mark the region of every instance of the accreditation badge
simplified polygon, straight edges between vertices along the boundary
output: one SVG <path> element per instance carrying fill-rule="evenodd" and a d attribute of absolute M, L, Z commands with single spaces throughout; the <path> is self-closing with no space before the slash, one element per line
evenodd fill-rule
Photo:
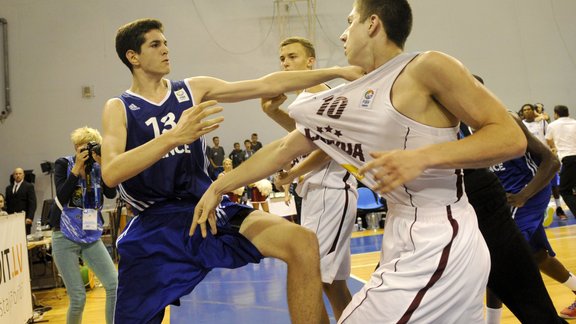
<path fill-rule="evenodd" d="M 83 209 L 82 218 L 82 229 L 85 230 L 97 230 L 97 219 L 98 215 L 97 210 L 93 209 Z"/>

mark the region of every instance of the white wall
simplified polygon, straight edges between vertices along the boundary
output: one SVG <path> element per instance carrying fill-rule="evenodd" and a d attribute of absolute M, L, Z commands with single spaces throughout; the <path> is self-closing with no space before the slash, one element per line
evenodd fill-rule
<path fill-rule="evenodd" d="M 71 153 L 72 147 L 68 137 L 72 129 L 86 125 L 100 128 L 102 107 L 106 99 L 117 95 L 130 86 L 130 74 L 117 57 L 114 48 L 115 31 L 122 24 L 141 17 L 156 17 L 164 22 L 169 45 L 173 72 L 169 77 L 176 79 L 196 75 L 209 75 L 229 80 L 255 78 L 278 69 L 277 48 L 280 37 L 272 0 L 171 0 L 165 1 L 87 0 L 0 0 L 0 17 L 8 19 L 12 107 L 14 112 L 0 126 L 0 185 L 2 192 L 14 167 L 36 170 L 38 202 L 50 196 L 49 177 L 40 172 L 40 163 Z M 511 110 L 517 110 L 524 102 L 543 102 L 550 113 L 555 104 L 566 104 L 576 116 L 576 21 L 572 16 L 576 11 L 576 0 L 433 0 L 413 0 L 414 27 L 406 50 L 440 50 L 459 58 L 471 71 L 484 77 L 487 85 Z M 259 102 L 255 100 L 243 103 L 224 105 L 226 121 L 220 129 L 209 136 L 218 135 L 228 153 L 233 142 L 245 140 L 253 132 L 258 132 L 262 142 L 267 143 L 285 134 L 260 112 Z M 318 21 L 315 39 L 320 67 L 346 64 L 338 37 L 345 28 L 352 1 L 318 0 Z M 291 9 L 292 18 L 287 33 L 306 36 L 295 11 Z M 95 98 L 86 99 L 81 98 L 81 87 L 85 85 L 94 86 Z"/>

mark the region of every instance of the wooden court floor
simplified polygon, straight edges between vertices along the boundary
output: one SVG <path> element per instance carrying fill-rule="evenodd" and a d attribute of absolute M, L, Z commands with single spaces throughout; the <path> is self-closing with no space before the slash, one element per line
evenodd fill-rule
<path fill-rule="evenodd" d="M 280 262 L 267 262 L 255 270 L 247 270 L 252 273 L 241 275 L 241 279 L 235 277 L 231 280 L 241 281 L 250 286 L 250 298 L 253 298 L 254 291 L 258 290 L 257 296 L 264 291 L 271 296 L 261 300 L 255 299 L 253 303 L 260 306 L 250 311 L 266 313 L 272 308 L 272 312 L 276 311 L 286 318 L 288 312 L 284 309 L 285 301 L 280 299 L 275 306 L 267 307 L 263 304 L 283 293 L 283 286 L 272 289 L 265 286 L 268 279 L 258 279 L 258 272 L 262 269 L 277 276 L 273 281 L 279 281 L 284 275 Z M 361 252 L 365 250 L 375 251 L 379 249 L 378 236 L 382 234 L 382 230 L 377 231 L 367 231 L 354 233 L 353 243 L 352 272 L 353 277 L 359 280 L 367 280 L 378 261 L 379 252 Z M 576 273 L 576 251 L 574 242 L 576 237 L 576 225 L 567 225 L 547 229 L 547 234 L 559 260 L 571 271 Z M 51 311 L 45 313 L 42 318 L 50 323 L 65 323 L 67 305 L 68 301 L 64 287 L 51 290 L 35 292 L 41 304 L 54 307 Z M 84 313 L 84 323 L 104 323 L 104 310 L 105 296 L 103 288 L 97 287 L 87 292 L 87 301 Z M 575 298 L 574 294 L 562 285 L 543 275 L 546 285 L 558 312 L 562 309 L 573 302 Z M 187 316 L 177 315 L 188 306 L 188 314 L 195 314 L 196 308 L 193 304 L 198 303 L 196 299 L 188 297 L 183 299 L 183 306 L 173 310 L 172 323 L 188 323 Z M 222 278 L 235 276 L 238 270 L 228 270 L 202 288 L 190 295 L 201 294 L 203 288 L 213 294 L 214 282 L 219 282 Z M 520 323 L 508 310 L 504 309 L 501 323 Z M 207 319 L 203 322 L 197 316 L 195 321 L 189 321 L 197 323 L 221 323 Z M 170 324 L 170 309 L 164 319 L 163 324 Z M 223 301 L 215 301 L 213 307 L 221 307 L 225 302 Z M 286 323 L 286 319 L 282 321 L 273 321 L 270 323 Z M 234 307 L 231 311 L 233 317 L 235 309 L 243 309 Z M 570 224 L 575 223 L 574 219 L 570 219 Z M 248 294 L 242 293 L 240 299 Z M 359 240 L 363 242 L 360 247 L 358 244 Z M 277 272 L 274 267 L 280 267 Z M 269 315 L 254 315 L 264 317 Z M 244 323 L 236 318 L 238 323 Z"/>

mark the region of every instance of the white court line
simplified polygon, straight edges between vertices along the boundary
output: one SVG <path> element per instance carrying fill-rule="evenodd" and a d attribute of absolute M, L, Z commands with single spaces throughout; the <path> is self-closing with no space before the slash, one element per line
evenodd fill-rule
<path fill-rule="evenodd" d="M 351 278 L 356 280 L 364 284 L 366 284 L 367 281 L 362 279 L 355 275 L 351 274 L 350 277 Z"/>

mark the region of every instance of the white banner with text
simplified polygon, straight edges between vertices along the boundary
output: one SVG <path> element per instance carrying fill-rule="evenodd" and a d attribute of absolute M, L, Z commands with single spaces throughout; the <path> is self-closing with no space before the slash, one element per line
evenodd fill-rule
<path fill-rule="evenodd" d="M 19 213 L 6 216 L 0 216 L 0 324 L 9 324 L 26 323 L 31 318 L 33 313 L 32 304 L 30 280 L 30 276 L 25 228 L 24 213 Z"/>

